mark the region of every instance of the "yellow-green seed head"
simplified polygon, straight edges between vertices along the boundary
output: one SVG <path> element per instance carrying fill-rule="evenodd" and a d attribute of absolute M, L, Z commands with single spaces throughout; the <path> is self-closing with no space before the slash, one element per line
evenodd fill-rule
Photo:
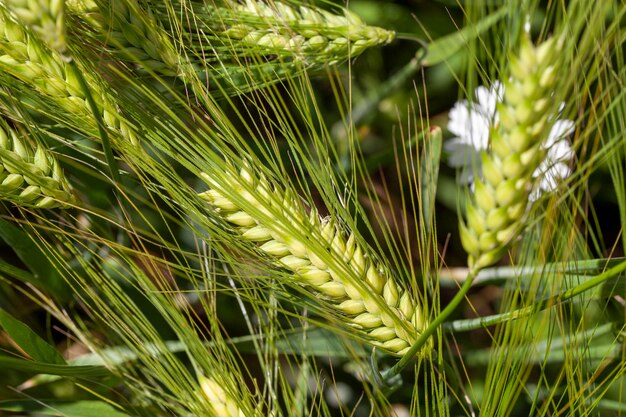
<path fill-rule="evenodd" d="M 46 208 L 63 207 L 71 203 L 74 199 L 72 191 L 56 158 L 40 145 L 36 145 L 35 150 L 28 140 L 14 131 L 5 127 L 0 129 L 0 198 L 19 206 L 37 208 Z"/>
<path fill-rule="evenodd" d="M 239 42 L 250 50 L 263 54 L 277 54 L 284 58 L 290 58 L 308 64 L 316 64 L 329 65 L 356 56 L 369 47 L 386 44 L 395 39 L 395 33 L 381 28 L 367 26 L 356 14 L 344 9 L 343 16 L 310 6 L 293 6 L 277 1 L 270 2 L 247 0 L 243 2 L 229 1 L 231 9 L 223 9 L 217 12 L 220 20 L 225 22 L 227 27 L 221 31 L 226 43 L 236 48 Z"/>
<path fill-rule="evenodd" d="M 549 114 L 554 107 L 552 98 L 556 71 L 559 61 L 555 48 L 556 42 L 550 39 L 535 47 L 526 35 L 522 40 L 519 53 L 510 60 L 510 76 L 505 83 L 505 90 L 502 102 L 497 105 L 500 123 L 490 130 L 490 151 L 482 154 L 482 177 L 476 180 L 474 193 L 468 203 L 465 222 L 461 221 L 460 232 L 462 244 L 468 253 L 470 266 L 479 269 L 497 261 L 521 230 L 529 202 L 533 174 L 543 159 L 545 151 L 542 144 L 546 139 L 551 128 Z"/>
<path fill-rule="evenodd" d="M 426 325 L 420 306 L 409 292 L 400 286 L 386 270 L 376 265 L 365 250 L 355 234 L 345 232 L 331 218 L 321 218 L 314 209 L 307 212 L 301 200 L 279 187 L 274 186 L 267 178 L 246 165 L 237 175 L 220 175 L 222 184 L 207 174 L 200 175 L 212 189 L 199 195 L 210 205 L 213 214 L 230 224 L 239 237 L 254 243 L 256 248 L 274 264 L 290 273 L 293 279 L 288 284 L 301 286 L 334 307 L 338 315 L 350 326 L 354 327 L 363 338 L 371 344 L 395 354 L 402 354 L 417 338 Z M 424 351 L 428 351 L 432 345 L 428 344 Z"/>

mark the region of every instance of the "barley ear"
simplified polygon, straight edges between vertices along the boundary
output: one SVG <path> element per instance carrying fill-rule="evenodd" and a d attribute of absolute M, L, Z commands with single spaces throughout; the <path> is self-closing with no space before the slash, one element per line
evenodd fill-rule
<path fill-rule="evenodd" d="M 38 208 L 48 208 L 63 207 L 70 203 L 74 200 L 72 191 L 56 158 L 41 145 L 34 146 L 14 130 L 0 126 L 0 198 L 8 201 L 18 206 Z"/>
<path fill-rule="evenodd" d="M 463 246 L 468 253 L 468 263 L 475 271 L 498 261 L 510 243 L 522 230 L 529 205 L 529 194 L 532 188 L 533 174 L 545 156 L 544 143 L 554 121 L 553 115 L 559 110 L 555 106 L 553 95 L 559 69 L 557 42 L 553 37 L 534 47 L 528 37 L 524 35 L 518 55 L 511 59 L 508 79 L 505 83 L 505 92 L 502 102 L 498 104 L 499 124 L 490 130 L 490 152 L 482 152 L 482 177 L 475 180 L 475 191 L 467 203 L 466 218 L 460 225 L 460 234 Z"/>
<path fill-rule="evenodd" d="M 354 234 L 345 232 L 334 218 L 321 218 L 315 209 L 311 209 L 308 213 L 302 201 L 284 188 L 278 187 L 248 164 L 239 171 L 229 170 L 230 174 L 221 174 L 219 182 L 207 174 L 202 175 L 211 189 L 199 195 L 210 204 L 212 215 L 219 217 L 229 224 L 240 239 L 253 242 L 260 253 L 269 259 L 277 267 L 289 272 L 288 284 L 300 286 L 331 307 L 346 325 L 356 330 L 362 340 L 391 354 L 400 355 L 406 352 L 427 325 L 422 308 L 411 293 L 397 282 L 386 268 L 380 265 L 370 256 Z M 429 344 L 423 351 L 431 349 Z"/>

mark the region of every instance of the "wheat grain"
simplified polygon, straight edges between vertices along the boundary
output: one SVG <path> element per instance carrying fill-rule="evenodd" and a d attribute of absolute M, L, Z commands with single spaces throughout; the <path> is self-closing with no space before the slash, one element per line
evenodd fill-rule
<path fill-rule="evenodd" d="M 358 330 L 361 336 L 371 344 L 393 354 L 402 355 L 417 338 L 426 323 L 421 307 L 407 290 L 401 287 L 387 270 L 377 265 L 365 251 L 354 234 L 346 234 L 331 217 L 322 219 L 313 208 L 308 215 L 301 201 L 290 193 L 272 185 L 266 177 L 253 171 L 248 164 L 237 174 L 225 175 L 227 192 L 209 176 L 204 173 L 203 178 L 211 188 L 200 195 L 214 208 L 213 212 L 230 223 L 241 238 L 255 243 L 258 249 L 272 260 L 274 264 L 291 272 L 294 279 L 291 283 L 300 285 L 330 303 L 349 325 Z"/>
<path fill-rule="evenodd" d="M 0 69 L 25 83 L 53 101 L 57 106 L 88 124 L 95 130 L 96 122 L 82 86 L 73 67 L 57 52 L 50 49 L 36 37 L 28 33 L 21 24 L 15 21 L 0 10 Z M 118 109 L 96 79 L 85 75 L 88 80 L 88 86 L 104 121 L 107 126 L 120 134 L 132 144 L 137 144 L 137 139 L 134 131 L 121 115 Z"/>
<path fill-rule="evenodd" d="M 461 223 L 461 237 L 463 245 L 469 255 L 469 264 L 477 270 L 496 262 L 523 227 L 525 215 L 529 206 L 529 194 L 532 189 L 533 174 L 543 159 L 546 150 L 542 145 L 551 129 L 555 114 L 553 92 L 558 71 L 558 48 L 556 39 L 549 39 L 535 47 L 528 38 L 524 35 L 518 56 L 510 61 L 510 79 L 505 82 L 504 100 L 498 104 L 499 124 L 490 130 L 490 140 L 491 152 L 482 151 L 482 177 L 475 180 L 475 191 L 467 206 L 466 221 Z"/>
<path fill-rule="evenodd" d="M 70 203 L 74 200 L 71 189 L 58 162 L 54 156 L 41 145 L 32 146 L 25 138 L 20 136 L 17 132 L 5 126 L 0 126 L 0 198 L 11 202 L 19 206 L 39 208 L 47 208 L 62 207 Z"/>

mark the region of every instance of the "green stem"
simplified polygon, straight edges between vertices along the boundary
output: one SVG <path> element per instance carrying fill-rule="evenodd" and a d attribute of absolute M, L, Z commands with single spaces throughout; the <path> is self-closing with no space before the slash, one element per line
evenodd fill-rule
<path fill-rule="evenodd" d="M 473 285 L 500 285 L 510 282 L 517 285 L 519 281 L 526 284 L 525 280 L 539 273 L 556 273 L 585 275 L 586 274 L 596 274 L 608 268 L 623 262 L 626 258 L 622 257 L 616 257 L 614 258 L 603 258 L 578 261 L 555 262 L 531 266 L 499 266 L 482 269 L 477 275 L 474 281 Z M 449 268 L 440 270 L 438 278 L 439 285 L 445 287 L 457 287 L 467 275 L 467 268 Z"/>
<path fill-rule="evenodd" d="M 470 270 L 465 281 L 457 293 L 446 307 L 429 325 L 421 334 L 409 350 L 393 367 L 382 373 L 382 381 L 392 381 L 409 363 L 418 353 L 431 336 L 436 332 L 438 328 L 450 315 L 459 305 L 471 287 L 474 277 L 478 274 L 479 270 Z"/>
<path fill-rule="evenodd" d="M 114 157 L 106 126 L 91 93 L 90 89 L 83 75 L 73 59 L 68 58 L 70 67 L 79 82 L 88 103 L 92 111 L 93 116 L 96 122 L 102 143 L 102 147 L 109 170 L 114 183 L 119 184 L 121 183 L 121 179 L 115 158 Z"/>
<path fill-rule="evenodd" d="M 445 330 L 450 331 L 467 331 L 479 329 L 533 314 L 555 304 L 568 300 L 602 283 L 626 270 L 626 261 L 622 261 L 617 265 L 594 277 L 560 294 L 548 298 L 538 303 L 510 312 L 483 317 L 477 319 L 452 321 L 444 326 Z"/>
<path fill-rule="evenodd" d="M 464 364 L 474 367 L 487 365 L 493 359 L 494 355 L 501 351 L 511 351 L 524 356 L 525 362 L 537 365 L 545 365 L 553 363 L 564 363 L 569 352 L 575 349 L 584 354 L 586 360 L 602 360 L 621 356 L 622 345 L 612 337 L 608 344 L 601 342 L 605 336 L 610 335 L 619 330 L 614 323 L 607 323 L 588 330 L 574 333 L 563 338 L 557 337 L 527 344 L 494 347 L 469 352 L 463 355 Z"/>

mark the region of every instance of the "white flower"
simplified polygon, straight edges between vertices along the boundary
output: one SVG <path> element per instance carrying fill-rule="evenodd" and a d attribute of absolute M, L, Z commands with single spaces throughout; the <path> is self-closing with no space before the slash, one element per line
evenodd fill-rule
<path fill-rule="evenodd" d="M 499 120 L 496 103 L 501 101 L 504 93 L 504 85 L 496 80 L 489 89 L 483 86 L 477 87 L 474 93 L 475 99 L 471 104 L 466 100 L 458 101 L 449 112 L 448 130 L 456 136 L 446 142 L 445 149 L 448 153 L 448 165 L 454 168 L 459 168 L 459 182 L 468 183 L 473 187 L 474 178 L 481 175 L 481 163 L 480 152 L 488 149 L 490 128 L 498 124 Z M 539 198 L 542 192 L 550 192 L 556 189 L 560 181 L 568 177 L 572 173 L 569 164 L 574 156 L 568 137 L 574 132 L 574 122 L 570 120 L 556 120 L 543 146 L 546 151 L 545 158 L 533 174 L 533 178 L 539 179 L 529 197 L 533 201 Z"/>

